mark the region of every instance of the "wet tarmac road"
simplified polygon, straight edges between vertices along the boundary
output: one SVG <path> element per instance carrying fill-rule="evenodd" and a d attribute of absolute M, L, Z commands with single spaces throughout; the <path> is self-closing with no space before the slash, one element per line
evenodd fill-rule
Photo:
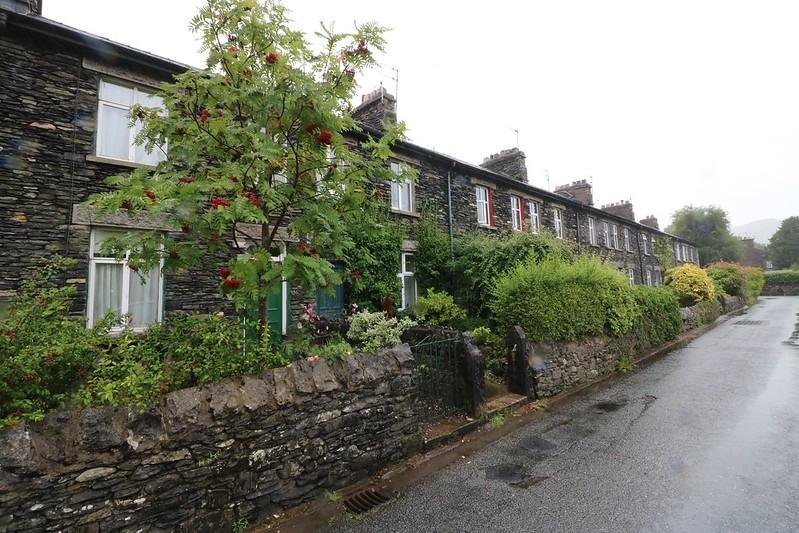
<path fill-rule="evenodd" d="M 672 531 L 676 532 L 711 531 L 799 531 L 799 332 L 799 297 L 764 298 L 744 315 L 732 318 L 677 352 L 500 439 L 479 452 L 420 481 L 395 499 L 358 520 L 346 519 L 333 526 L 336 531 L 380 532 L 415 531 Z"/>

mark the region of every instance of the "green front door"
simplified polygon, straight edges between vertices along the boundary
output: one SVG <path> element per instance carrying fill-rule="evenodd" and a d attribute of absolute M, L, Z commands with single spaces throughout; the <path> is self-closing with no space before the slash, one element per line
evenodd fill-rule
<path fill-rule="evenodd" d="M 344 289 L 342 284 L 336 284 L 329 288 L 321 288 L 317 289 L 316 298 L 316 312 L 318 316 L 326 319 L 333 320 L 341 318 L 344 306 Z M 335 270 L 340 273 L 343 271 L 343 267 L 339 265 L 334 265 Z"/>
<path fill-rule="evenodd" d="M 285 322 L 286 310 L 288 303 L 288 297 L 284 298 L 285 282 L 278 283 L 270 290 L 267 303 L 268 311 L 268 320 L 271 338 L 278 338 L 286 332 L 284 325 L 287 327 L 287 323 Z"/>

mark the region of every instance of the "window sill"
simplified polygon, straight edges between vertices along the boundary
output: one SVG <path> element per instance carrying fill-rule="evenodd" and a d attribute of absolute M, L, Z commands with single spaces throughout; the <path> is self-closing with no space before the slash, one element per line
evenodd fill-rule
<path fill-rule="evenodd" d="M 93 155 L 86 155 L 86 161 L 117 166 L 131 168 L 156 168 L 153 166 L 134 162 L 130 161 L 116 159 Z"/>
<path fill-rule="evenodd" d="M 481 224 L 479 223 L 476 225 L 480 228 L 491 230 L 498 230 L 498 227 L 494 226 L 495 225 Z"/>
<path fill-rule="evenodd" d="M 392 208 L 391 209 L 391 213 L 399 215 L 404 216 L 415 218 L 421 218 L 421 215 L 419 213 Z"/>

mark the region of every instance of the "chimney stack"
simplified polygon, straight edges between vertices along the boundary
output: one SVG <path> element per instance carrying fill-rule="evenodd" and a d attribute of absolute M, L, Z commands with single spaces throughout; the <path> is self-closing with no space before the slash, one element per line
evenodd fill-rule
<path fill-rule="evenodd" d="M 526 157 L 524 153 L 517 148 L 510 148 L 485 158 L 483 162 L 480 166 L 487 169 L 510 177 L 518 181 L 528 183 L 528 176 L 526 166 Z"/>
<path fill-rule="evenodd" d="M 649 216 L 641 220 L 640 219 L 640 224 L 647 226 L 654 229 L 659 230 L 659 224 L 657 218 L 653 215 L 649 215 Z"/>
<path fill-rule="evenodd" d="M 631 202 L 629 200 L 625 201 L 622 201 L 601 206 L 602 210 L 611 214 L 635 221 L 633 206 Z"/>
<path fill-rule="evenodd" d="M 6 9 L 17 13 L 35 15 L 42 15 L 42 0 L 0 0 L 0 8 Z"/>
<path fill-rule="evenodd" d="M 396 98 L 390 94 L 382 86 L 372 92 L 362 96 L 362 102 L 352 113 L 353 118 L 358 122 L 373 129 L 382 130 L 385 124 L 396 124 L 397 120 L 396 111 Z"/>
<path fill-rule="evenodd" d="M 585 179 L 574 181 L 570 184 L 558 186 L 554 190 L 555 193 L 560 195 L 577 201 L 586 205 L 593 206 L 592 185 Z"/>

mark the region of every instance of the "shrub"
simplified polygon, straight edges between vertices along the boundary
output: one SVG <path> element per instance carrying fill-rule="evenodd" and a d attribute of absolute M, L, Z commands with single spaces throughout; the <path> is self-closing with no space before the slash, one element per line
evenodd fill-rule
<path fill-rule="evenodd" d="M 372 312 L 364 311 L 349 317 L 350 326 L 347 335 L 348 339 L 356 343 L 366 352 L 374 352 L 382 348 L 391 348 L 401 344 L 401 337 L 404 332 L 417 324 L 407 318 L 399 319 L 395 317 L 389 318 L 382 312 Z"/>
<path fill-rule="evenodd" d="M 748 304 L 751 305 L 755 303 L 762 292 L 764 287 L 765 279 L 763 269 L 756 267 L 746 266 L 743 267 L 746 279 L 744 293 Z"/>
<path fill-rule="evenodd" d="M 517 232 L 501 238 L 491 237 L 481 234 L 471 234 L 453 240 L 452 288 L 455 300 L 465 307 L 470 316 L 488 318 L 493 287 L 497 278 L 529 259 L 539 262 L 549 257 L 568 259 L 574 256 L 574 251 L 567 242 L 556 239 L 546 232 L 539 235 Z"/>
<path fill-rule="evenodd" d="M 715 321 L 720 316 L 720 307 L 717 301 L 702 301 L 696 304 L 698 313 L 700 318 L 701 324 L 709 324 Z"/>
<path fill-rule="evenodd" d="M 269 351 L 254 342 L 245 342 L 240 323 L 220 315 L 189 315 L 177 313 L 168 317 L 164 323 L 151 326 L 144 334 L 136 334 L 129 330 L 112 339 L 110 348 L 96 363 L 76 397 L 81 404 L 88 405 L 106 404 L 113 405 L 145 405 L 153 401 L 158 395 L 169 391 L 219 380 L 227 376 L 253 374 L 267 367 L 281 365 L 285 362 L 270 355 Z"/>
<path fill-rule="evenodd" d="M 781 272 L 766 272 L 764 276 L 765 286 L 784 285 L 799 285 L 799 272 L 795 271 L 785 271 Z"/>
<path fill-rule="evenodd" d="M 93 365 L 96 358 L 102 353 L 108 321 L 93 329 L 86 329 L 85 320 L 69 317 L 68 313 L 75 290 L 74 286 L 61 287 L 50 285 L 52 278 L 59 276 L 76 262 L 55 256 L 40 265 L 21 286 L 18 294 L 11 306 L 7 318 L 0 322 L 0 422 L 0 426 L 13 423 L 20 418 L 40 419 L 45 411 L 63 406 L 80 383 L 82 378 Z"/>
<path fill-rule="evenodd" d="M 440 230 L 431 215 L 427 215 L 415 228 L 415 238 L 417 242 L 415 273 L 419 290 L 423 291 L 430 288 L 441 290 L 449 290 L 451 283 L 451 246 L 448 236 Z"/>
<path fill-rule="evenodd" d="M 464 310 L 456 304 L 451 296 L 445 292 L 437 292 L 433 289 L 429 289 L 426 295 L 418 298 L 414 307 L 414 313 L 419 322 L 431 326 L 453 326 L 466 318 L 466 314 Z"/>
<path fill-rule="evenodd" d="M 712 280 L 717 294 L 733 296 L 740 296 L 744 295 L 746 281 L 745 277 L 745 273 L 741 264 L 719 261 L 707 265 L 705 269 Z"/>
<path fill-rule="evenodd" d="M 685 264 L 666 271 L 665 283 L 674 290 L 682 306 L 690 306 L 702 301 L 713 301 L 716 295 L 713 281 L 707 273 L 699 267 L 693 264 Z"/>
<path fill-rule="evenodd" d="M 656 346 L 673 339 L 680 333 L 682 326 L 679 300 L 673 291 L 667 288 L 657 287 L 635 286 L 634 293 L 636 302 L 640 311 L 632 329 L 632 336 L 643 339 L 651 346 Z"/>
<path fill-rule="evenodd" d="M 586 336 L 607 333 L 616 336 L 624 335 L 631 327 L 638 311 L 632 291 L 625 276 L 594 258 L 582 257 L 571 263 L 555 258 L 538 263 L 533 257 L 498 279 L 493 294 L 492 309 L 501 328 L 505 329 L 516 324 L 521 325 L 532 340 L 573 340 Z"/>
<path fill-rule="evenodd" d="M 481 326 L 474 329 L 472 332 L 475 344 L 479 346 L 484 357 L 486 368 L 491 374 L 497 378 L 504 378 L 507 364 L 505 340 L 502 337 L 492 332 L 489 327 Z"/>

